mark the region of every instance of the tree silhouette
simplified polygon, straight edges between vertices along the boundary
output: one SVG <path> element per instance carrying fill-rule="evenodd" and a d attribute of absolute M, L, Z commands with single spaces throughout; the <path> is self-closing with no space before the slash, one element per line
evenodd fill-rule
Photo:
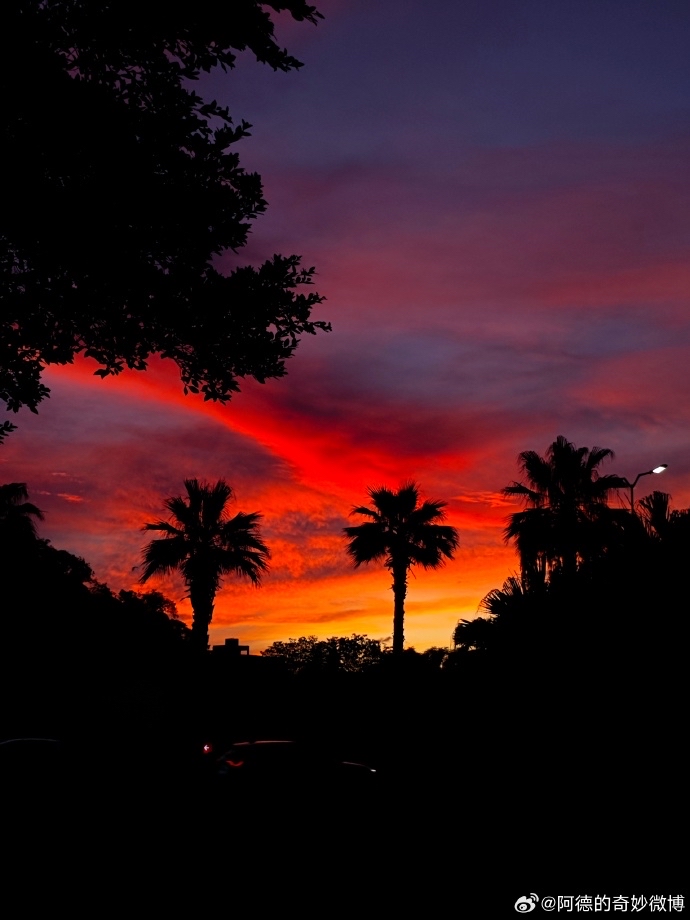
<path fill-rule="evenodd" d="M 671 510 L 670 505 L 671 495 L 667 493 L 656 490 L 637 501 L 637 507 L 642 521 L 649 536 L 657 540 L 663 540 L 669 536 L 674 522 L 678 520 L 680 512 Z"/>
<path fill-rule="evenodd" d="M 184 481 L 187 497 L 180 496 L 165 501 L 171 520 L 145 524 L 143 530 L 163 532 L 163 539 L 152 540 L 143 550 L 144 571 L 139 581 L 143 583 L 154 575 L 180 571 L 188 588 L 193 611 L 192 640 L 199 649 L 206 650 L 208 646 L 208 631 L 213 613 L 215 596 L 225 574 L 231 573 L 247 578 L 257 586 L 268 567 L 269 550 L 261 538 L 258 525 L 261 515 L 257 513 L 229 515 L 228 504 L 233 493 L 229 485 L 222 479 L 213 485 L 193 479 Z"/>
<path fill-rule="evenodd" d="M 671 495 L 664 492 L 654 491 L 637 502 L 637 509 L 641 526 L 644 530 L 644 542 L 638 540 L 637 576 L 643 566 L 648 569 L 655 564 L 661 573 L 660 578 L 668 588 L 675 590 L 679 600 L 685 589 L 682 578 L 690 545 L 690 509 L 671 509 Z"/>
<path fill-rule="evenodd" d="M 70 363 L 78 353 L 97 360 L 101 376 L 146 368 L 149 357 L 156 354 L 177 362 L 185 389 L 222 402 L 239 389 L 238 380 L 248 376 L 261 381 L 283 375 L 285 360 L 293 353 L 302 334 L 330 329 L 329 323 L 310 321 L 311 308 L 323 300 L 315 293 L 303 293 L 315 270 L 300 268 L 300 256 L 275 256 L 257 268 L 246 266 L 222 275 L 211 264 L 216 255 L 245 245 L 251 222 L 266 209 L 260 177 L 243 169 L 232 145 L 249 135 L 249 123 L 234 124 L 227 109 L 200 96 L 191 88 L 202 73 L 234 67 L 238 51 L 248 50 L 275 70 L 288 71 L 303 66 L 276 43 L 270 12 L 288 11 L 294 19 L 316 23 L 321 15 L 303 0 L 236 0 L 231 4 L 197 3 L 193 9 L 157 2 L 79 3 L 62 0 L 12 0 L 3 10 L 5 57 L 0 83 L 4 102 L 0 136 L 7 174 L 12 176 L 13 193 L 5 196 L 0 216 L 0 397 L 13 412 L 23 405 L 33 410 L 49 391 L 40 379 L 45 365 Z M 12 429 L 0 425 L 0 440 Z"/>
<path fill-rule="evenodd" d="M 355 634 L 345 637 L 331 637 L 325 640 L 320 640 L 315 636 L 303 637 L 275 642 L 260 653 L 265 657 L 280 660 L 290 673 L 320 673 L 338 671 L 348 673 L 361 672 L 380 662 L 385 654 L 380 641 L 371 639 L 364 635 Z"/>
<path fill-rule="evenodd" d="M 569 595 L 564 591 L 559 594 L 554 585 L 545 579 L 539 582 L 534 578 L 528 579 L 513 575 L 506 579 L 501 588 L 495 588 L 484 597 L 479 606 L 479 616 L 471 620 L 461 619 L 454 630 L 453 641 L 455 648 L 464 651 L 500 651 L 515 655 L 523 654 L 526 648 L 536 654 L 544 642 L 549 640 L 553 632 L 552 624 L 558 620 L 568 623 L 567 600 L 573 593 L 573 586 L 569 584 Z"/>
<path fill-rule="evenodd" d="M 27 544 L 37 540 L 37 534 L 34 519 L 43 520 L 43 514 L 35 505 L 27 501 L 28 497 L 28 491 L 25 483 L 8 483 L 0 486 L 0 543 L 5 547 L 16 549 L 26 547 Z"/>
<path fill-rule="evenodd" d="M 413 482 L 405 482 L 396 492 L 384 487 L 368 489 L 372 507 L 362 506 L 353 509 L 352 514 L 359 514 L 371 519 L 365 523 L 343 529 L 349 541 L 347 551 L 352 558 L 356 567 L 369 562 L 382 561 L 393 575 L 394 610 L 393 653 L 400 656 L 404 645 L 404 603 L 407 591 L 407 577 L 411 566 L 420 565 L 425 569 L 437 568 L 444 564 L 446 559 L 452 559 L 459 544 L 459 538 L 455 528 L 440 523 L 446 516 L 444 509 L 447 503 L 442 501 L 425 501 L 420 504 L 419 486 Z"/>
<path fill-rule="evenodd" d="M 453 631 L 453 640 L 454 648 L 466 651 L 484 651 L 491 646 L 495 631 L 495 621 L 486 617 L 478 616 L 471 620 L 461 618 Z"/>
<path fill-rule="evenodd" d="M 514 541 L 519 554 L 524 578 L 540 580 L 556 572 L 572 577 L 575 573 L 579 562 L 595 557 L 605 546 L 618 514 L 606 504 L 611 493 L 625 485 L 625 480 L 616 475 L 601 475 L 597 469 L 603 461 L 615 457 L 612 450 L 604 448 L 577 448 L 563 436 L 559 436 L 549 447 L 544 458 L 532 450 L 519 454 L 518 463 L 527 483 L 515 482 L 503 490 L 504 495 L 518 497 L 528 505 L 527 509 L 512 515 L 505 531 L 505 541 Z"/>

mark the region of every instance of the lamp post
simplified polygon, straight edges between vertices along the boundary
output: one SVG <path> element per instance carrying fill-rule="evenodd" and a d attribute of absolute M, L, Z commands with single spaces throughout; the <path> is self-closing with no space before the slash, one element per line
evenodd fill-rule
<path fill-rule="evenodd" d="M 629 488 L 630 492 L 630 502 L 631 512 L 635 514 L 634 503 L 634 490 L 637 483 L 641 477 L 652 474 L 659 474 L 663 472 L 668 468 L 668 464 L 661 464 L 651 470 L 639 473 L 631 484 L 627 479 L 623 478 L 623 483 L 625 487 Z"/>

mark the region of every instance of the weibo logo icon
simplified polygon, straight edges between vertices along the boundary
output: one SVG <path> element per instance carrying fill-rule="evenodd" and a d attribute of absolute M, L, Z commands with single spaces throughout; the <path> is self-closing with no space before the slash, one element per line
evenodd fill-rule
<path fill-rule="evenodd" d="M 539 897 L 534 893 L 532 893 L 528 896 L 519 897 L 515 904 L 515 910 L 520 913 L 528 913 L 535 909 L 536 905 L 539 901 Z"/>

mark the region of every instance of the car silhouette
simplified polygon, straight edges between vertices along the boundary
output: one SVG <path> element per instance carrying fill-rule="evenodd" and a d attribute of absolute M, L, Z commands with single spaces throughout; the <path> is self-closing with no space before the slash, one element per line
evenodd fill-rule
<path fill-rule="evenodd" d="M 341 787 L 371 785 L 374 781 L 377 771 L 369 765 L 343 758 L 332 749 L 325 745 L 292 740 L 258 740 L 236 742 L 216 757 L 210 745 L 206 745 L 206 756 L 212 758 L 211 772 L 218 785 L 232 787 L 251 784 L 275 786 L 323 783 Z"/>

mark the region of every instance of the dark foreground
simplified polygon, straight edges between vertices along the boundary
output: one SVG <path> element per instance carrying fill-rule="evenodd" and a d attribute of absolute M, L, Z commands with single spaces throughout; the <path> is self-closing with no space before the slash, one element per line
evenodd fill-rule
<path fill-rule="evenodd" d="M 409 907 L 418 897 L 426 912 L 442 909 L 471 916 L 514 916 L 514 903 L 521 895 L 674 895 L 683 893 L 686 768 L 683 754 L 680 682 L 678 674 L 567 675 L 543 670 L 529 678 L 483 676 L 449 686 L 447 680 L 389 682 L 385 688 L 364 682 L 303 682 L 249 702 L 211 706 L 206 724 L 190 725 L 188 716 L 149 726 L 112 723 L 108 731 L 71 724 L 54 757 L 37 758 L 28 770 L 5 761 L 3 835 L 11 855 L 7 867 L 30 868 L 55 900 L 75 907 L 98 892 L 133 897 L 153 910 L 189 892 L 199 900 L 193 916 L 252 898 L 330 915 L 349 905 L 364 913 Z M 231 741 L 295 737 L 376 769 L 376 773 L 336 776 L 322 770 L 266 773 L 247 781 L 219 781 L 202 750 L 204 739 L 225 732 Z"/>

